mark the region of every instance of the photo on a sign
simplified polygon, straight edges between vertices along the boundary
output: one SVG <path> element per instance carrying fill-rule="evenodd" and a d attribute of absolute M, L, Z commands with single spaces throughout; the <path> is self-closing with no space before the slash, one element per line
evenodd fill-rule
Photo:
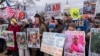
<path fill-rule="evenodd" d="M 89 1 L 84 1 L 83 5 L 84 4 L 83 10 L 83 14 L 95 14 L 95 4 L 93 2 Z"/>
<path fill-rule="evenodd" d="M 4 31 L 7 31 L 8 25 L 9 24 L 3 24 L 0 26 L 1 28 L 0 34 L 3 38 L 4 37 L 4 33 L 5 35 Z"/>
<path fill-rule="evenodd" d="M 14 47 L 14 35 L 12 31 L 5 31 L 5 35 L 6 43 L 8 47 Z"/>
<path fill-rule="evenodd" d="M 40 48 L 40 41 L 39 32 L 39 28 L 28 28 L 27 31 L 27 37 L 28 43 L 28 47 L 33 48 Z"/>
<path fill-rule="evenodd" d="M 90 43 L 89 56 L 96 56 L 94 55 L 100 56 L 100 43 L 99 45 L 100 41 L 100 28 L 91 28 L 91 34 Z"/>
<path fill-rule="evenodd" d="M 85 32 L 81 31 L 66 31 L 65 34 L 66 36 L 64 50 L 64 56 L 85 56 Z"/>
<path fill-rule="evenodd" d="M 8 26 L 8 24 L 2 24 L 2 31 L 3 31 L 7 30 Z"/>
<path fill-rule="evenodd" d="M 27 49 L 27 45 L 26 34 L 25 32 L 17 32 L 16 34 L 17 38 L 18 48 L 25 49 Z"/>

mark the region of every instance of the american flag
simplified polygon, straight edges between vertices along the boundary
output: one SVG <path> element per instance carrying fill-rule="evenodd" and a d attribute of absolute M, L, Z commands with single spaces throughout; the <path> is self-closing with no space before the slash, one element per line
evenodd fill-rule
<path fill-rule="evenodd" d="M 6 0 L 7 7 L 5 9 L 6 14 L 7 13 L 9 17 L 13 17 L 15 13 L 14 9 L 12 8 L 11 7 L 10 2 L 9 4 L 8 0 Z"/>
<path fill-rule="evenodd" d="M 5 9 L 5 10 L 7 13 L 9 17 L 13 17 L 15 13 L 13 8 L 7 6 Z"/>

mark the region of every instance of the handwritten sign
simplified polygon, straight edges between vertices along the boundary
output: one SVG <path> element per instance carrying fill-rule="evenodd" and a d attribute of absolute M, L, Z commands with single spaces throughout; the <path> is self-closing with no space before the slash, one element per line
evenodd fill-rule
<path fill-rule="evenodd" d="M 41 47 L 41 51 L 42 51 L 46 53 L 50 54 L 54 56 L 62 56 L 63 48 L 64 44 L 65 36 L 64 34 L 56 33 L 44 32 L 43 35 L 42 43 Z"/>

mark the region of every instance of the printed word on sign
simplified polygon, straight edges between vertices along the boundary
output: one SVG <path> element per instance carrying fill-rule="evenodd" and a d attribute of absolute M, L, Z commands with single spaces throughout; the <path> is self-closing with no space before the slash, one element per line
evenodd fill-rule
<path fill-rule="evenodd" d="M 83 27 L 84 25 L 84 21 L 80 21 L 82 20 L 78 21 L 75 21 L 76 26 L 80 26 Z"/>
<path fill-rule="evenodd" d="M 46 11 L 53 11 L 51 12 L 55 11 L 59 11 L 60 9 L 60 3 L 55 3 L 57 4 L 48 4 L 46 7 Z"/>

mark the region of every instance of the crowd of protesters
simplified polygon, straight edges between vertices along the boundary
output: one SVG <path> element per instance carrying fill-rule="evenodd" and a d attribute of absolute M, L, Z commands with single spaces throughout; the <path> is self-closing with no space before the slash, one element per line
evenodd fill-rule
<path fill-rule="evenodd" d="M 24 19 L 20 21 L 20 25 L 17 19 L 13 17 L 14 18 L 9 19 L 9 22 L 7 23 L 3 20 L 3 18 L 0 19 L 0 25 L 4 24 L 9 24 L 8 28 L 6 29 L 9 31 L 13 31 L 14 35 L 15 43 L 14 41 L 15 47 L 6 47 L 6 43 L 4 39 L 0 38 L 0 53 L 4 52 L 5 49 L 7 49 L 7 53 L 4 54 L 6 55 L 19 56 L 19 50 L 20 50 L 17 45 L 16 38 L 17 38 L 16 36 L 16 32 L 27 32 L 27 28 L 39 28 L 39 35 L 41 40 L 42 38 L 43 31 L 44 32 L 50 32 L 63 33 L 65 31 L 78 31 L 78 29 L 76 29 L 76 24 L 72 23 L 72 19 L 71 16 L 65 13 L 64 12 L 63 18 L 59 19 L 60 18 L 56 19 L 54 18 L 56 17 L 50 16 L 52 17 L 48 20 L 45 20 L 46 18 L 38 14 L 37 13 L 34 17 L 35 21 L 33 23 L 32 19 Z M 90 35 L 90 29 L 93 28 L 100 28 L 100 13 L 97 13 L 95 17 L 88 17 L 88 19 L 85 19 L 85 17 L 81 17 L 81 20 L 87 20 L 88 22 L 88 26 L 86 31 L 84 32 L 86 32 L 86 36 L 85 39 L 86 43 L 85 52 L 86 56 L 88 56 L 89 45 Z M 26 52 L 25 55 L 28 56 L 45 56 L 45 53 L 41 52 L 40 49 L 35 49 L 29 48 L 24 51 Z"/>

